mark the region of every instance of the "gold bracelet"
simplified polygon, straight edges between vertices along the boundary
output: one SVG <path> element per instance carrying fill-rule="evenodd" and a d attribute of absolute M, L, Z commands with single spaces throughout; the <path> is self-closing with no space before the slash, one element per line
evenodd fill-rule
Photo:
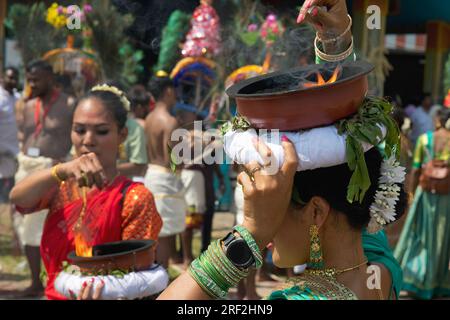
<path fill-rule="evenodd" d="M 51 172 L 51 176 L 60 184 L 64 182 L 64 179 L 60 178 L 57 172 L 58 168 L 59 168 L 60 164 L 56 164 L 58 165 L 53 166 Z"/>
<path fill-rule="evenodd" d="M 340 39 L 348 32 L 349 32 L 352 26 L 352 19 L 350 15 L 347 15 L 349 19 L 349 24 L 343 33 L 342 33 L 338 36 L 334 38 L 325 40 L 321 38 L 320 38 L 318 33 L 316 33 L 316 36 L 320 42 L 325 43 L 323 44 L 330 43 L 335 43 Z"/>
<path fill-rule="evenodd" d="M 351 39 L 351 43 L 348 49 L 342 53 L 337 55 L 333 55 L 327 54 L 323 52 L 319 49 L 317 44 L 318 38 L 316 37 L 314 42 L 315 50 L 315 54 L 322 60 L 329 62 L 338 62 L 344 60 L 352 54 L 353 50 L 353 36 Z"/>

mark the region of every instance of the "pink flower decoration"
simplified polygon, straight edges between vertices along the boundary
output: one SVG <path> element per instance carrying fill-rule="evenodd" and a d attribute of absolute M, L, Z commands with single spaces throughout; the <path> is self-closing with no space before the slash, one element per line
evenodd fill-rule
<path fill-rule="evenodd" d="M 83 11 L 86 13 L 88 13 L 92 11 L 93 9 L 91 5 L 89 4 L 85 4 L 83 7 Z"/>
<path fill-rule="evenodd" d="M 251 24 L 250 24 L 247 29 L 248 29 L 249 32 L 253 32 L 257 30 L 258 28 L 257 24 L 253 24 L 255 23 Z"/>
<path fill-rule="evenodd" d="M 62 6 L 58 6 L 57 11 L 58 14 L 60 15 L 64 13 L 64 8 Z"/>
<path fill-rule="evenodd" d="M 272 14 L 269 14 L 267 17 L 267 21 L 270 22 L 276 22 L 277 18 L 276 15 Z"/>

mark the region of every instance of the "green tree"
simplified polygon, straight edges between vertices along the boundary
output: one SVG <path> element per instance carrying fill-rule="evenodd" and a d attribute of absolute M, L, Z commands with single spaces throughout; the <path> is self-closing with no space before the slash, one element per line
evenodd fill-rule
<path fill-rule="evenodd" d="M 143 57 L 142 51 L 134 50 L 130 44 L 129 39 L 125 34 L 126 29 L 133 23 L 133 16 L 130 14 L 123 15 L 111 4 L 109 0 L 94 0 L 91 4 L 93 8 L 92 12 L 87 15 L 87 23 L 92 31 L 92 46 L 100 61 L 103 72 L 104 78 L 110 80 L 120 80 L 126 85 L 131 85 L 136 82 L 138 73 L 143 71 L 143 67 L 140 63 Z"/>
<path fill-rule="evenodd" d="M 10 7 L 7 18 L 5 21 L 5 26 L 13 37 L 17 40 L 19 50 L 21 54 L 22 60 L 25 65 L 31 61 L 40 58 L 48 51 L 58 46 L 64 44 L 64 37 L 45 21 L 45 17 L 47 8 L 45 4 L 41 2 L 39 2 L 32 5 L 14 4 Z"/>
<path fill-rule="evenodd" d="M 170 16 L 168 21 L 162 32 L 162 37 L 160 50 L 157 63 L 152 70 L 155 72 L 162 70 L 170 73 L 176 63 L 181 58 L 180 46 L 188 30 L 189 30 L 191 15 L 183 12 L 179 10 L 175 10 Z"/>

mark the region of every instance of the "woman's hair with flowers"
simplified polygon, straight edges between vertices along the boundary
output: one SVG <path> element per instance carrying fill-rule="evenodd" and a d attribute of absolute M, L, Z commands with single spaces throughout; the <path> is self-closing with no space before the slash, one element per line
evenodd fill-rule
<path fill-rule="evenodd" d="M 388 216 L 397 219 L 404 213 L 407 202 L 407 196 L 401 183 L 396 183 L 402 180 L 404 175 L 392 168 L 398 168 L 393 162 L 394 157 L 383 161 L 383 157 L 375 146 L 364 154 L 365 159 L 371 184 L 369 188 L 365 194 L 362 202 L 356 201 L 350 203 L 347 198 L 347 188 L 353 172 L 349 169 L 347 164 L 343 164 L 331 167 L 317 169 L 297 172 L 294 178 L 294 188 L 300 200 L 305 203 L 309 201 L 312 197 L 317 196 L 324 198 L 334 210 L 346 216 L 350 226 L 356 229 L 362 229 L 368 227 L 373 215 L 372 211 L 377 199 L 389 199 L 389 204 L 392 204 L 382 217 L 387 220 L 386 224 L 392 222 L 392 219 L 387 219 Z M 381 198 L 385 190 L 379 188 L 389 181 L 390 188 L 395 189 L 397 200 L 393 201 L 391 197 L 385 198 Z M 387 172 L 395 176 L 391 179 L 386 179 Z"/>

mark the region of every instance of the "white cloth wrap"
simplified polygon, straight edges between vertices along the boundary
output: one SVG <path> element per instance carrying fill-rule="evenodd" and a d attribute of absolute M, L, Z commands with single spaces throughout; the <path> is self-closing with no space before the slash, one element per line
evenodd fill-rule
<path fill-rule="evenodd" d="M 271 150 L 277 161 L 279 169 L 284 161 L 284 153 L 281 144 L 281 138 L 284 134 L 295 146 L 299 160 L 297 171 L 302 171 L 339 165 L 347 162 L 346 155 L 346 135 L 339 135 L 336 126 L 332 125 L 326 127 L 314 128 L 309 130 L 297 132 L 260 132 L 259 138 L 264 141 Z M 239 164 L 246 164 L 252 161 L 256 161 L 263 166 L 264 162 L 254 146 L 253 139 L 258 137 L 257 133 L 253 128 L 245 131 L 230 131 L 225 134 L 224 139 L 224 149 L 227 155 L 235 162 Z M 363 142 L 362 145 L 365 153 L 374 146 Z M 386 136 L 386 129 L 380 125 L 383 135 Z"/>
<path fill-rule="evenodd" d="M 89 281 L 94 277 L 94 287 L 98 285 L 101 279 L 106 283 L 102 290 L 101 297 L 102 300 L 110 300 L 125 299 L 130 300 L 150 296 L 162 292 L 168 285 L 169 281 L 169 277 L 164 268 L 160 266 L 156 266 L 149 270 L 129 273 L 125 274 L 123 278 L 119 278 L 111 275 L 105 276 L 83 276 L 71 274 L 63 271 L 58 276 L 55 281 L 55 288 L 59 293 L 68 298 L 71 298 L 69 290 L 78 295 L 84 281 Z"/>
<path fill-rule="evenodd" d="M 206 210 L 205 182 L 203 173 L 199 170 L 183 169 L 180 177 L 184 187 L 184 197 L 189 213 L 204 214 Z"/>
<path fill-rule="evenodd" d="M 184 231 L 186 226 L 185 221 L 187 208 L 184 196 L 184 187 L 180 178 L 169 169 L 158 165 L 150 164 L 145 176 L 145 185 L 152 193 L 154 197 L 157 210 L 163 221 L 163 225 L 159 235 L 160 238 L 178 234 Z"/>
<path fill-rule="evenodd" d="M 45 222 L 48 213 L 48 209 L 38 211 L 28 214 L 23 215 L 19 214 L 14 214 L 13 224 L 15 228 L 22 246 L 30 246 L 39 247 L 40 245 Z M 18 159 L 19 167 L 17 172 L 15 175 L 16 184 L 17 183 L 34 173 L 40 170 L 51 168 L 53 163 L 52 159 L 45 157 L 30 157 L 22 153 L 18 153 Z"/>

